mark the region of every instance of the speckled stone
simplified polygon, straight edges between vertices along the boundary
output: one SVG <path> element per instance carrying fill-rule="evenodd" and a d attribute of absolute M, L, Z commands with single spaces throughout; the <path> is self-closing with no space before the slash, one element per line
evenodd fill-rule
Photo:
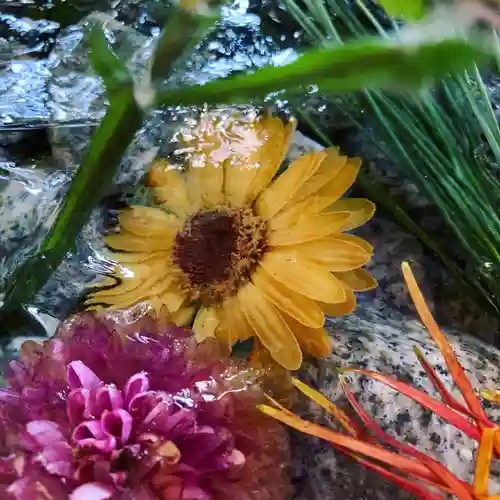
<path fill-rule="evenodd" d="M 421 368 L 413 351 L 413 346 L 418 346 L 443 378 L 448 388 L 452 387 L 442 357 L 427 332 L 414 317 L 392 312 L 390 317 L 376 307 L 362 305 L 354 315 L 329 321 L 327 325 L 334 343 L 333 353 L 329 357 L 304 366 L 300 377 L 343 408 L 348 410 L 348 404 L 339 385 L 336 369 L 343 367 L 354 366 L 390 374 L 432 395 L 435 391 Z M 377 382 L 358 376 L 348 376 L 349 386 L 366 411 L 389 433 L 435 458 L 445 465 L 460 478 L 470 481 L 473 474 L 473 459 L 477 444 L 454 428 L 403 396 Z M 414 497 L 380 479 L 375 473 L 368 471 L 340 453 L 334 451 L 327 443 L 305 436 L 293 434 L 296 494 L 295 500 L 322 500 L 326 498 L 341 498 L 345 500 L 374 499 L 405 499 Z M 500 352 L 470 336 L 454 332 L 449 338 L 475 389 L 500 387 Z M 326 424 L 323 412 L 311 403 L 306 403 L 307 418 Z M 500 407 L 494 409 L 485 401 L 486 411 L 495 423 L 500 419 Z M 495 471 L 490 486 L 492 494 L 500 490 L 500 475 Z M 455 390 L 451 390 L 456 397 L 459 393 Z"/>

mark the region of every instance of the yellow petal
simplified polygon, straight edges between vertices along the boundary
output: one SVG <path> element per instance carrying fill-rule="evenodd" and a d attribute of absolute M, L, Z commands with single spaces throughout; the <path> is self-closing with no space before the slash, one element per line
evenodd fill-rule
<path fill-rule="evenodd" d="M 160 282 L 167 285 L 172 282 L 173 278 L 170 274 L 169 269 L 169 262 L 160 258 L 159 260 L 127 265 L 126 267 L 116 266 L 113 279 L 117 285 L 111 288 L 101 289 L 98 293 L 100 297 L 111 297 L 131 291 L 135 290 L 140 287 L 142 288 L 151 286 L 155 283 Z"/>
<path fill-rule="evenodd" d="M 123 231 L 117 234 L 106 236 L 104 238 L 105 243 L 112 249 L 128 252 L 153 253 L 163 251 L 170 251 L 174 243 L 173 238 L 152 238 L 142 237 Z"/>
<path fill-rule="evenodd" d="M 338 231 L 343 224 L 349 219 L 350 215 L 348 212 L 336 212 L 334 213 L 328 213 L 320 214 L 308 217 L 304 216 L 294 225 L 273 230 L 272 219 L 269 225 L 269 231 L 268 244 L 271 246 L 278 246 L 295 245 L 313 240 L 318 240 Z"/>
<path fill-rule="evenodd" d="M 372 289 L 376 288 L 377 284 L 376 280 L 364 269 L 361 268 L 346 272 L 334 272 L 335 276 L 341 280 L 345 284 L 350 288 L 355 291 L 359 292 L 372 290 Z"/>
<path fill-rule="evenodd" d="M 240 289 L 237 296 L 240 307 L 255 333 L 258 338 L 270 353 L 274 360 L 285 368 L 292 370 L 297 370 L 300 366 L 302 362 L 302 354 L 299 346 L 287 323 L 283 319 L 276 308 L 272 304 L 263 294 L 260 290 L 251 283 L 248 283 Z"/>
<path fill-rule="evenodd" d="M 338 211 L 342 212 L 346 211 L 351 212 L 351 217 L 342 228 L 342 231 L 350 230 L 358 227 L 364 224 L 373 217 L 375 210 L 375 204 L 366 199 L 358 198 L 347 198 L 336 201 L 330 208 L 330 211 Z"/>
<path fill-rule="evenodd" d="M 268 220 L 281 211 L 300 189 L 303 184 L 315 173 L 327 155 L 324 151 L 320 151 L 306 154 L 300 157 L 291 164 L 286 171 L 281 174 L 264 192 L 260 194 L 256 201 L 255 206 L 257 214 Z"/>
<path fill-rule="evenodd" d="M 206 339 L 215 337 L 215 331 L 219 323 L 219 321 L 215 309 L 212 307 L 200 307 L 194 321 L 193 327 L 193 331 L 198 342 L 201 342 Z"/>
<path fill-rule="evenodd" d="M 359 172 L 362 162 L 359 158 L 349 158 L 344 166 L 334 178 L 320 189 L 317 193 L 310 197 L 308 199 L 310 203 L 308 209 L 310 212 L 317 213 L 323 210 L 339 200 L 342 195 L 352 186 Z"/>
<path fill-rule="evenodd" d="M 178 216 L 184 219 L 199 208 L 191 203 L 188 193 L 188 189 L 181 170 L 177 165 L 168 165 L 167 160 L 160 160 L 153 165 L 148 174 L 147 185 L 154 187 L 154 195 L 156 200 Z"/>
<path fill-rule="evenodd" d="M 223 302 L 219 314 L 221 322 L 225 323 L 228 331 L 227 337 L 231 347 L 238 341 L 243 341 L 253 337 L 254 333 L 248 321 L 239 306 L 239 303 L 237 297 L 231 297 Z"/>
<path fill-rule="evenodd" d="M 164 270 L 164 267 L 158 267 L 156 272 L 154 267 L 136 266 L 135 274 L 128 277 L 122 272 L 119 284 L 111 288 L 100 290 L 92 294 L 86 301 L 86 305 L 101 304 L 103 303 L 114 309 L 120 309 L 127 308 L 139 303 L 150 302 L 165 291 L 172 284 L 173 277 L 168 275 Z"/>
<path fill-rule="evenodd" d="M 321 303 L 320 305 L 322 309 L 327 315 L 335 317 L 343 316 L 351 313 L 355 310 L 356 306 L 356 298 L 354 292 L 350 289 L 344 286 L 344 291 L 346 296 L 346 300 L 341 303 L 333 304 Z"/>
<path fill-rule="evenodd" d="M 186 146 L 189 147 L 185 150 L 188 160 L 188 166 L 186 174 L 186 181 L 189 188 L 189 196 L 195 206 L 206 207 L 213 207 L 221 205 L 224 200 L 223 192 L 224 176 L 224 166 L 225 154 L 221 154 L 221 148 L 223 148 L 223 137 L 218 137 L 214 130 L 210 130 L 206 133 L 200 132 L 196 132 Z"/>
<path fill-rule="evenodd" d="M 326 156 L 315 174 L 308 179 L 302 186 L 293 199 L 294 203 L 301 201 L 314 194 L 337 175 L 345 165 L 349 157 L 339 155 L 339 148 L 329 148 L 324 150 Z"/>
<path fill-rule="evenodd" d="M 162 305 L 166 306 L 169 311 L 174 315 L 183 305 L 186 299 L 186 293 L 182 292 L 177 286 L 171 286 L 166 292 L 162 294 L 158 294 L 157 299 Z"/>
<path fill-rule="evenodd" d="M 293 246 L 293 250 L 307 258 L 326 267 L 331 271 L 347 271 L 358 268 L 366 264 L 371 259 L 372 253 L 367 251 L 365 248 L 357 244 L 356 240 L 351 241 L 350 238 L 343 238 L 351 235 L 335 235 L 333 236 L 324 238 Z"/>
<path fill-rule="evenodd" d="M 124 267 L 129 267 L 128 265 L 143 263 L 147 261 L 159 260 L 163 261 L 168 260 L 172 257 L 169 251 L 150 252 L 109 252 L 104 255 L 107 260 L 119 262 Z"/>
<path fill-rule="evenodd" d="M 241 206 L 251 203 L 259 193 L 261 189 L 267 185 L 280 167 L 283 156 L 286 150 L 293 124 L 289 128 L 285 128 L 281 119 L 270 116 L 261 117 L 257 119 L 248 116 L 231 120 L 231 126 L 228 134 L 229 140 L 227 145 L 228 153 L 224 165 L 224 189 L 226 200 L 233 206 Z"/>
<path fill-rule="evenodd" d="M 261 163 L 251 184 L 247 201 L 249 203 L 253 202 L 257 197 L 270 183 L 278 171 L 286 156 L 293 135 L 296 127 L 296 121 L 292 118 L 285 126 L 280 118 L 270 117 L 264 118 L 264 126 L 269 132 L 269 136 L 263 147 L 261 157 Z"/>
<path fill-rule="evenodd" d="M 323 326 L 324 322 L 324 315 L 319 305 L 315 301 L 288 288 L 278 281 L 271 277 L 272 276 L 259 266 L 252 277 L 252 281 L 266 296 L 276 307 L 299 322 L 313 328 L 319 328 Z"/>
<path fill-rule="evenodd" d="M 338 240 L 342 240 L 356 245 L 362 248 L 372 255 L 373 255 L 374 249 L 372 245 L 365 240 L 357 236 L 350 234 L 337 234 L 333 237 Z"/>
<path fill-rule="evenodd" d="M 282 211 L 272 218 L 272 225 L 275 229 L 288 226 L 296 223 L 304 217 L 318 214 L 339 200 L 339 199 L 353 183 L 361 165 L 361 160 L 354 158 L 350 158 L 333 179 L 326 184 L 314 194 L 295 204 L 291 204 Z"/>
<path fill-rule="evenodd" d="M 347 241 L 342 238 L 330 237 L 300 245 L 294 247 L 298 251 L 315 262 L 325 265 L 330 271 L 341 272 L 351 271 L 360 267 L 366 264 L 370 261 L 372 254 L 368 252 L 362 247 L 354 243 Z"/>
<path fill-rule="evenodd" d="M 315 263 L 303 257 L 296 252 L 283 249 L 269 251 L 260 262 L 260 266 L 274 278 L 282 284 L 298 293 L 315 300 L 331 303 L 339 303 L 345 301 L 345 295 L 342 284 L 329 272 L 327 267 Z"/>
<path fill-rule="evenodd" d="M 172 319 L 175 325 L 180 326 L 187 326 L 191 324 L 195 315 L 197 311 L 197 306 L 191 305 L 192 306 L 183 307 L 176 311 L 172 313 Z"/>
<path fill-rule="evenodd" d="M 172 214 L 166 214 L 162 209 L 140 206 L 135 206 L 121 212 L 118 217 L 120 224 L 126 231 L 138 236 L 148 238 L 173 239 L 177 231 L 180 227 L 179 219 Z"/>
<path fill-rule="evenodd" d="M 290 328 L 294 334 L 302 350 L 305 351 L 315 357 L 326 357 L 331 351 L 331 342 L 327 331 L 323 328 L 310 328 L 300 323 L 289 317 L 284 317 Z"/>

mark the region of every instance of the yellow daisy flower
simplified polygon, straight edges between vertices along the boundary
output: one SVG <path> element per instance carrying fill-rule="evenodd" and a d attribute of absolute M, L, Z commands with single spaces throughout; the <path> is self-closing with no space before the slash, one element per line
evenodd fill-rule
<path fill-rule="evenodd" d="M 177 324 L 191 324 L 199 341 L 214 336 L 230 345 L 255 336 L 279 364 L 291 371 L 301 366 L 303 350 L 315 356 L 327 355 L 331 347 L 324 327 L 324 313 L 337 316 L 352 312 L 356 305 L 355 293 L 375 288 L 376 282 L 362 267 L 370 260 L 373 248 L 357 236 L 342 233 L 366 222 L 374 213 L 374 205 L 366 199 L 339 199 L 354 181 L 361 165 L 360 159 L 343 156 L 334 148 L 306 154 L 293 161 L 287 169 L 279 173 L 295 128 L 293 120 L 286 124 L 278 117 L 205 113 L 191 130 L 183 133 L 181 141 L 187 159 L 183 167 L 159 160 L 149 172 L 148 185 L 152 187 L 158 207 L 133 206 L 120 212 L 120 232 L 105 238 L 118 265 L 114 274 L 106 279 L 105 286 L 90 296 L 86 305 L 127 308 L 141 302 L 149 302 L 157 310 L 166 307 Z"/>

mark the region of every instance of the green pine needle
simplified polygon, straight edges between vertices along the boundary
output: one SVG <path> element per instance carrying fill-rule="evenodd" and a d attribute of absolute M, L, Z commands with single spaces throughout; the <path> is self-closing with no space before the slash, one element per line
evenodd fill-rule
<path fill-rule="evenodd" d="M 374 141 L 401 172 L 415 183 L 425 198 L 435 205 L 456 239 L 456 245 L 449 245 L 450 250 L 444 250 L 440 244 L 424 232 L 414 231 L 424 244 L 440 257 L 443 262 L 475 298 L 492 307 L 500 314 L 500 283 L 497 277 L 500 272 L 500 129 L 484 82 L 477 68 L 465 72 L 446 78 L 436 88 L 411 94 L 398 95 L 376 90 L 365 90 L 359 97 L 359 106 L 368 110 L 374 131 Z M 285 6 L 314 44 L 323 44 L 328 41 L 343 44 L 345 39 L 360 38 L 373 33 L 390 36 L 363 0 L 356 0 L 358 14 L 354 13 L 352 3 L 341 0 L 284 0 Z M 391 30 L 398 30 L 396 24 L 392 22 Z M 467 264 L 458 267 L 457 259 Z M 362 129 L 367 123 L 356 123 Z M 500 49 L 495 59 L 500 62 Z"/>

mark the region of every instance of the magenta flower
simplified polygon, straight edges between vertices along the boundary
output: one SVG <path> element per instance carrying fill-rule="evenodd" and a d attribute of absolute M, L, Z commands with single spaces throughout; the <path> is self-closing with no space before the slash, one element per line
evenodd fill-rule
<path fill-rule="evenodd" d="M 16 500 L 94 500 L 109 499 L 132 500 L 278 500 L 286 498 L 289 489 L 286 480 L 287 445 L 283 430 L 256 410 L 260 395 L 256 389 L 241 383 L 235 366 L 226 361 L 216 360 L 213 344 L 196 345 L 186 330 L 162 325 L 144 317 L 136 321 L 119 323 L 112 315 L 96 316 L 88 313 L 76 317 L 64 325 L 53 339 L 42 344 L 25 343 L 20 361 L 12 362 L 6 375 L 9 389 L 0 389 L 0 498 Z"/>

